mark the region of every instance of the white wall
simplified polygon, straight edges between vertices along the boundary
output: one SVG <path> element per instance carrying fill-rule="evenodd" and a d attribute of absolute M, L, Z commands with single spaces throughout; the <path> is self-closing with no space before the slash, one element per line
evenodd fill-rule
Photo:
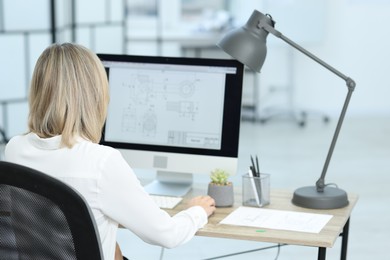
<path fill-rule="evenodd" d="M 355 116 L 390 116 L 390 87 L 386 76 L 389 72 L 390 66 L 390 32 L 386 27 L 390 22 L 390 1 L 338 0 L 330 0 L 326 2 L 325 19 L 325 28 L 323 41 L 311 43 L 299 42 L 298 43 L 343 73 L 355 80 L 357 85 L 351 100 L 348 115 Z M 293 57 L 294 84 L 295 90 L 294 99 L 297 107 L 319 110 L 332 115 L 338 115 L 347 90 L 344 81 L 324 69 L 303 55 L 294 50 Z M 276 82 L 281 84 L 289 78 L 285 60 L 288 56 L 288 46 L 270 46 L 268 53 L 268 57 L 261 76 L 263 89 Z M 295 32 L 281 31 L 285 36 L 293 35 Z M 312 22 L 310 18 L 306 21 L 309 28 Z M 296 19 L 305 19 L 305 16 L 300 16 Z M 272 16 L 277 22 L 278 17 Z M 305 30 L 303 27 L 296 30 Z M 296 2 L 291 0 L 286 2 Z"/>
<path fill-rule="evenodd" d="M 248 1 L 230 0 L 228 5 L 239 23 L 244 23 L 255 8 L 264 13 L 270 12 L 277 24 L 275 28 L 356 81 L 357 87 L 352 97 L 347 116 L 390 116 L 390 87 L 386 76 L 390 67 L 390 31 L 386 28 L 390 22 L 390 1 L 382 0 L 278 0 Z M 338 115 L 345 97 L 347 89 L 343 81 L 279 40 L 270 35 L 268 55 L 260 77 L 260 107 L 264 108 L 270 105 L 284 106 L 288 101 L 287 91 L 269 92 L 273 87 L 293 87 L 292 101 L 296 108 L 319 111 L 334 116 Z M 0 100 L 26 96 L 28 78 L 37 57 L 50 40 L 48 34 L 33 36 L 29 39 L 33 43 L 29 51 L 30 60 L 28 65 L 22 64 L 19 56 L 26 51 L 22 46 L 23 37 L 15 35 L 5 35 L 0 33 L 0 51 L 2 63 L 0 63 Z M 0 30 L 12 28 L 22 29 L 27 24 L 33 28 L 46 27 L 47 12 L 46 1 L 41 1 L 29 6 L 28 14 L 12 11 L 16 4 L 22 4 L 23 0 L 12 1 L 6 0 L 3 8 L 4 16 L 0 26 Z M 121 39 L 114 39 L 120 34 L 120 30 L 107 32 L 104 28 L 96 32 L 99 40 L 94 51 L 118 52 Z M 174 21 L 178 20 L 179 11 L 171 9 L 175 7 L 180 8 L 180 2 L 176 0 L 174 2 L 164 1 L 160 2 L 164 17 L 171 17 L 166 21 L 164 30 L 175 30 Z M 10 120 L 12 134 L 25 131 L 19 122 Z M 112 10 L 116 12 L 110 15 L 111 19 L 119 19 L 121 13 L 119 1 L 113 1 L 117 3 Z M 172 55 L 179 46 L 173 42 L 172 45 L 164 47 L 168 55 Z M 85 12 L 93 14 L 93 5 L 80 4 L 78 8 L 87 8 Z M 87 32 L 83 37 L 81 28 L 77 33 L 81 42 L 90 36 Z M 40 14 L 41 19 L 32 19 L 31 14 Z M 102 12 L 103 5 L 101 0 L 97 11 Z M 20 118 L 26 117 L 25 109 L 22 110 Z M 19 51 L 11 50 L 17 46 L 21 46 Z M 14 115 L 16 111 L 9 111 L 9 117 Z M 2 122 L 2 113 L 0 113 L 0 122 Z M 147 45 L 143 45 L 141 49 L 145 49 Z M 179 21 L 177 27 L 182 27 Z M 90 19 L 90 15 L 84 19 Z M 14 74 L 20 71 L 20 75 Z"/>
<path fill-rule="evenodd" d="M 380 0 L 268 0 L 259 1 L 246 0 L 244 5 L 241 0 L 230 0 L 228 5 L 232 14 L 236 19 L 237 24 L 244 24 L 254 9 L 271 14 L 276 22 L 276 28 L 285 35 L 340 71 L 355 80 L 357 84 L 346 116 L 390 116 L 390 104 L 387 100 L 390 95 L 390 91 L 385 77 L 390 53 L 387 49 L 390 42 L 390 32 L 384 28 L 390 21 L 390 1 Z M 293 108 L 321 112 L 334 117 L 338 116 L 344 101 L 347 92 L 347 88 L 344 81 L 311 60 L 271 34 L 268 38 L 268 56 L 260 76 L 259 96 L 261 110 L 273 106 L 282 108 L 288 106 L 289 101 L 293 102 Z M 155 43 L 143 42 L 139 45 L 131 43 L 130 53 L 148 54 L 152 53 L 157 54 Z M 179 53 L 179 46 L 165 41 L 163 45 L 163 55 L 174 55 Z M 170 25 L 163 28 L 165 33 L 181 29 L 183 24 L 178 23 L 175 28 L 170 18 Z M 169 17 L 167 7 L 168 1 L 160 2 L 164 17 Z M 178 19 L 178 10 L 171 10 L 173 19 Z M 149 25 L 145 27 L 144 33 L 153 33 Z M 219 56 L 206 51 L 204 56 Z M 137 28 L 142 32 L 142 25 L 137 23 Z M 282 88 L 292 89 L 292 93 L 287 91 Z M 271 92 L 272 88 L 280 91 Z M 176 6 L 180 7 L 175 0 Z"/>
<path fill-rule="evenodd" d="M 9 138 L 10 137 L 27 131 L 27 118 L 28 112 L 27 99 L 29 82 L 37 59 L 41 53 L 51 42 L 49 1 L 45 0 L 2 0 L 0 6 L 0 114 L 0 128 L 5 129 Z M 112 0 L 108 2 L 104 0 L 83 0 L 77 2 L 77 18 L 78 28 L 76 34 L 79 42 L 97 52 L 119 53 L 123 50 L 121 23 L 123 16 L 122 0 Z M 56 0 L 57 27 L 61 29 L 57 36 L 57 41 L 62 42 L 70 40 L 70 30 L 68 25 L 70 21 L 70 5 L 68 0 Z M 96 39 L 93 43 L 90 38 Z"/>

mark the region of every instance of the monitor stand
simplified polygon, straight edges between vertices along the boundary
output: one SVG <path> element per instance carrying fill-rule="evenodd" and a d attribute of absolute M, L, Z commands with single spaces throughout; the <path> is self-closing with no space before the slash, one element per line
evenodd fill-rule
<path fill-rule="evenodd" d="M 157 171 L 156 180 L 145 186 L 145 190 L 150 194 L 167 196 L 182 197 L 188 193 L 192 189 L 193 178 L 192 174 L 188 173 L 167 172 L 165 171 Z"/>

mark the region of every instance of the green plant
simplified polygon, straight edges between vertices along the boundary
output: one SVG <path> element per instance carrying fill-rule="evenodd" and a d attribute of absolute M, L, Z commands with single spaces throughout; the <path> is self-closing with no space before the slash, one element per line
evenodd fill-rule
<path fill-rule="evenodd" d="M 224 170 L 220 169 L 216 169 L 212 171 L 210 176 L 211 180 L 211 183 L 217 185 L 229 185 L 232 183 L 228 181 L 228 176 L 229 178 L 230 174 Z"/>

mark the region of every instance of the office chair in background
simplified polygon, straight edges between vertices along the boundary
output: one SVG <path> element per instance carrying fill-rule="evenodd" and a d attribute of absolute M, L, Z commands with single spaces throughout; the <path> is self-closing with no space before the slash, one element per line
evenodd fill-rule
<path fill-rule="evenodd" d="M 93 215 L 83 197 L 76 191 L 64 183 L 52 177 L 30 168 L 8 162 L 0 161 L 0 260 L 31 259 L 50 260 L 54 259 L 63 260 L 80 260 L 91 259 L 98 260 L 103 259 L 102 251 L 98 232 Z"/>

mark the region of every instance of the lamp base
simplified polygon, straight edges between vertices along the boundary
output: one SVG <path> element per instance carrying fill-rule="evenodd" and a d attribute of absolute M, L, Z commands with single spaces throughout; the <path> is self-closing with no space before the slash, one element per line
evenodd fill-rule
<path fill-rule="evenodd" d="M 308 186 L 299 188 L 295 191 L 292 199 L 292 203 L 298 206 L 315 209 L 332 209 L 341 208 L 347 206 L 349 203 L 348 199 L 347 194 L 344 190 L 338 188 L 332 187 L 325 187 L 323 192 L 318 192 L 315 186 Z"/>

